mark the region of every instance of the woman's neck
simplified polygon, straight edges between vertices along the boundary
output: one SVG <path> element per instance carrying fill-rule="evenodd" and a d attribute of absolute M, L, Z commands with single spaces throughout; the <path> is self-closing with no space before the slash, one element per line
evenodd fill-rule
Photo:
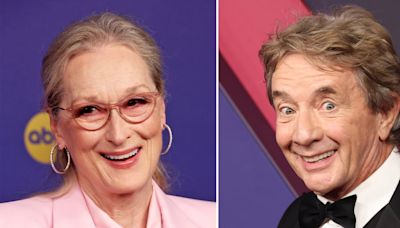
<path fill-rule="evenodd" d="M 144 187 L 134 192 L 126 193 L 113 193 L 102 188 L 97 186 L 92 186 L 86 181 L 79 181 L 83 190 L 97 206 L 105 212 L 116 222 L 125 228 L 133 228 L 131 227 L 145 228 L 147 223 L 148 211 L 152 194 L 152 184 L 151 179 Z"/>

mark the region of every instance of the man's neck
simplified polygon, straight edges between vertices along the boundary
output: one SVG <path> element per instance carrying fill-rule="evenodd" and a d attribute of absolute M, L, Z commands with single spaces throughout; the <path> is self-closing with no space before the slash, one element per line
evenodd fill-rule
<path fill-rule="evenodd" d="M 365 160 L 370 162 L 365 162 L 363 166 L 359 170 L 360 175 L 359 175 L 349 184 L 343 186 L 325 194 L 324 197 L 332 201 L 336 201 L 342 198 L 357 187 L 375 172 L 386 160 L 389 156 L 395 145 L 384 143 L 378 147 L 374 153 L 368 153 Z"/>

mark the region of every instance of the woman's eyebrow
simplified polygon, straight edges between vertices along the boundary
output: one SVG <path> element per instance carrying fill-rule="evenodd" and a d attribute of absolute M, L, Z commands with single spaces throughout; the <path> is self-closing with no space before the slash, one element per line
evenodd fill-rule
<path fill-rule="evenodd" d="M 139 84 L 141 85 L 136 85 L 128 88 L 125 90 L 125 94 L 134 93 L 140 91 L 142 89 L 146 89 L 150 91 L 152 90 L 149 87 L 144 84 Z"/>
<path fill-rule="evenodd" d="M 140 91 L 144 89 L 151 91 L 149 87 L 144 84 L 139 84 L 141 85 L 137 85 L 130 87 L 127 88 L 121 97 L 123 98 L 124 96 L 135 93 L 139 93 L 137 92 Z M 103 102 L 99 100 L 98 96 L 94 95 L 90 95 L 86 96 L 81 96 L 77 97 L 72 100 L 72 104 L 73 104 L 79 101 L 83 101 L 94 102 L 103 103 Z"/>

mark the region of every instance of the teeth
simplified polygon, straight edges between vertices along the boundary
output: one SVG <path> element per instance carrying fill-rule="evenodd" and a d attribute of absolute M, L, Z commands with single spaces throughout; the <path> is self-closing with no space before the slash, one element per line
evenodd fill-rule
<path fill-rule="evenodd" d="M 321 160 L 331 156 L 335 153 L 334 149 L 333 151 L 331 151 L 318 155 L 311 157 L 306 157 L 304 156 L 303 158 L 306 162 L 313 163 Z"/>
<path fill-rule="evenodd" d="M 138 149 L 136 149 L 131 152 L 126 154 L 120 155 L 112 155 L 102 154 L 102 156 L 110 160 L 127 160 L 127 159 L 132 157 L 136 155 L 138 153 Z"/>

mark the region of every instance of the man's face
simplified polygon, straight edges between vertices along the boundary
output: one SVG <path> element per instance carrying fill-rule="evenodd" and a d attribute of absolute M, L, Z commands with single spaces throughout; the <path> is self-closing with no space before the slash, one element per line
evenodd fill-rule
<path fill-rule="evenodd" d="M 340 197 L 353 189 L 369 176 L 383 161 L 382 155 L 384 146 L 379 137 L 381 115 L 373 113 L 367 106 L 367 101 L 354 72 L 348 71 L 323 71 L 310 64 L 302 55 L 293 54 L 282 59 L 272 77 L 272 93 L 274 106 L 277 116 L 276 139 L 286 158 L 299 177 L 303 180 L 308 188 L 318 194 L 333 198 Z"/>

